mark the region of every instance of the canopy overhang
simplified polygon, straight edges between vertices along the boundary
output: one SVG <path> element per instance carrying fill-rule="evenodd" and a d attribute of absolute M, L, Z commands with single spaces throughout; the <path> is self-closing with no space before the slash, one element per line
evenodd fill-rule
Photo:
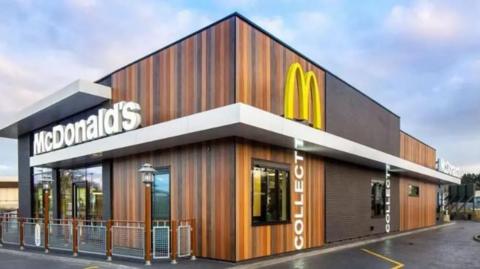
<path fill-rule="evenodd" d="M 256 141 L 299 150 L 313 154 L 379 169 L 385 169 L 386 163 L 391 166 L 392 172 L 420 178 L 440 184 L 460 184 L 460 179 L 417 164 L 401 158 L 323 131 L 315 129 L 298 122 L 292 121 L 266 111 L 241 103 L 226 106 L 180 118 L 135 130 L 31 157 L 30 166 L 65 167 L 144 152 L 226 137 L 240 137 Z M 303 146 L 295 148 L 296 140 L 303 140 Z"/>
<path fill-rule="evenodd" d="M 6 120 L 0 124 L 0 137 L 11 138 L 17 139 L 20 135 L 30 132 L 47 125 L 73 115 L 100 104 L 105 101 L 111 99 L 111 88 L 103 85 L 82 80 L 77 80 L 58 91 L 44 98 L 16 114 L 11 118 Z"/>

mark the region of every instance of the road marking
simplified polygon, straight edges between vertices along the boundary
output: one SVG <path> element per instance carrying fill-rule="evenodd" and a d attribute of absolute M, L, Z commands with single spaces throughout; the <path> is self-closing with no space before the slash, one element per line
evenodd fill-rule
<path fill-rule="evenodd" d="M 390 269 L 397 269 L 404 268 L 404 264 L 403 264 L 399 262 L 389 258 L 382 255 L 366 249 L 360 249 L 363 251 L 367 253 L 394 264 L 395 266 Z"/>
<path fill-rule="evenodd" d="M 85 267 L 84 269 L 98 269 L 98 266 L 87 266 L 89 267 Z"/>

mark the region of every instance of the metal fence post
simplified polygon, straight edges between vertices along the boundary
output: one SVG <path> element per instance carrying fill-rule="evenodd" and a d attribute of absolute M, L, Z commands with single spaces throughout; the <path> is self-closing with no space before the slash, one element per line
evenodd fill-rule
<path fill-rule="evenodd" d="M 176 221 L 172 219 L 171 224 L 172 239 L 171 242 L 171 263 L 173 264 L 177 264 L 176 258 L 177 244 L 177 232 Z"/>
<path fill-rule="evenodd" d="M 72 245 L 73 251 L 73 255 L 75 258 L 78 254 L 78 228 L 77 230 L 78 225 L 78 221 L 75 217 L 72 221 L 72 241 L 73 239 Z"/>
<path fill-rule="evenodd" d="M 106 245 L 106 249 L 107 261 L 111 261 L 112 259 L 112 228 L 111 230 L 112 224 L 112 220 L 108 220 L 107 222 L 106 231 L 106 241 L 107 239 Z"/>
<path fill-rule="evenodd" d="M 194 250 L 196 246 L 196 224 L 195 219 L 192 219 L 191 224 L 191 260 L 196 260 L 196 258 Z"/>
<path fill-rule="evenodd" d="M 24 250 L 24 234 L 23 218 L 17 218 L 18 223 L 19 227 L 19 240 L 20 250 Z"/>
<path fill-rule="evenodd" d="M 0 247 L 3 247 L 2 242 L 3 242 L 3 238 L 2 235 L 3 237 L 2 231 L 3 233 L 3 219 L 4 217 L 1 213 L 0 216 Z"/>
<path fill-rule="evenodd" d="M 49 251 L 48 245 L 49 225 L 49 189 L 44 187 L 43 199 L 44 215 L 44 241 L 45 253 L 48 253 Z"/>

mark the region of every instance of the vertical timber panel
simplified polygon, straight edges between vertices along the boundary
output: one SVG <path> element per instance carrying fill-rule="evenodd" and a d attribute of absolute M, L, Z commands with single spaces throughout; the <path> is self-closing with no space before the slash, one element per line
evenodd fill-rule
<path fill-rule="evenodd" d="M 296 198 L 294 191 L 294 177 L 293 173 L 294 165 L 293 150 L 276 147 L 249 141 L 242 139 L 237 139 L 236 146 L 236 230 L 236 257 L 237 261 L 282 253 L 294 250 L 294 238 L 293 217 L 296 211 L 293 202 Z M 286 163 L 290 165 L 290 216 L 293 223 L 256 226 L 252 226 L 251 210 L 252 206 L 251 198 L 252 192 L 251 188 L 252 180 L 251 175 L 252 159 L 258 159 L 281 163 Z M 309 248 L 322 246 L 324 242 L 324 167 L 323 158 L 312 156 L 304 153 L 305 159 L 304 163 L 305 175 L 304 236 L 305 248 Z"/>

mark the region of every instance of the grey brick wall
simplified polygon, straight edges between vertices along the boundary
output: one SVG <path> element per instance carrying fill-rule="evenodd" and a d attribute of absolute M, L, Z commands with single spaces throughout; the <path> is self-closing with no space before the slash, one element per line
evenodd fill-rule
<path fill-rule="evenodd" d="M 371 179 L 384 179 L 384 171 L 376 170 L 332 160 L 325 160 L 326 206 L 326 242 L 332 242 L 368 236 L 385 232 L 385 218 L 371 218 L 371 191 L 370 189 Z M 391 188 L 392 198 L 391 231 L 399 231 L 399 181 L 397 177 L 392 177 Z M 375 227 L 371 232 L 370 228 L 371 226 Z"/>

